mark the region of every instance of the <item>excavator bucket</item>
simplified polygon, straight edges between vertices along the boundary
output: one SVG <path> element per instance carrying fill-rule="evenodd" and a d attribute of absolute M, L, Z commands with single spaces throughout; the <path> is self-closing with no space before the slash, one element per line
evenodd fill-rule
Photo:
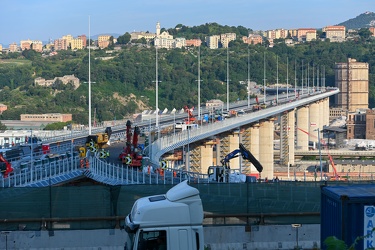
<path fill-rule="evenodd" d="M 239 145 L 240 149 L 243 159 L 246 159 L 250 161 L 254 166 L 257 170 L 258 172 L 262 172 L 263 168 L 263 167 L 257 159 L 252 155 L 250 151 L 245 148 L 241 142 Z"/>

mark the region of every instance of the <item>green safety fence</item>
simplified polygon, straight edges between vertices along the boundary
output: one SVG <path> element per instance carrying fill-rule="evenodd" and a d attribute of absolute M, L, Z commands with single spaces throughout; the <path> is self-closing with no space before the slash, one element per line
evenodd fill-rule
<path fill-rule="evenodd" d="M 67 229 L 71 230 L 102 229 L 120 227 L 124 226 L 124 218 L 130 211 L 135 201 L 139 198 L 147 196 L 166 193 L 173 185 L 136 185 L 110 186 L 98 184 L 91 184 L 83 185 L 75 185 L 38 188 L 8 188 L 0 189 L 0 230 L 33 230 L 54 229 L 62 230 Z M 352 182 L 270 182 L 266 183 L 236 183 L 202 184 L 191 183 L 190 185 L 199 189 L 205 214 L 209 217 L 223 217 L 227 216 L 234 217 L 253 217 L 255 220 L 247 220 L 246 223 L 288 224 L 295 223 L 320 223 L 320 189 L 322 185 L 356 185 Z M 261 216 L 267 215 L 266 220 L 260 221 Z"/>

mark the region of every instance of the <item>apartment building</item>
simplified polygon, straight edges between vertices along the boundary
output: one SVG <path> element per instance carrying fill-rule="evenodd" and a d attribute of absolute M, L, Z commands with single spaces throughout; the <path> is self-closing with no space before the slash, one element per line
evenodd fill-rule
<path fill-rule="evenodd" d="M 43 46 L 42 41 L 33 41 L 31 45 L 31 47 L 34 51 L 41 52 L 43 51 Z"/>
<path fill-rule="evenodd" d="M 110 40 L 111 36 L 109 35 L 101 35 L 99 36 L 98 37 L 98 45 L 101 49 L 106 48 L 110 45 Z"/>
<path fill-rule="evenodd" d="M 236 40 L 236 34 L 234 33 L 224 33 L 226 34 L 221 34 L 220 37 L 220 42 L 223 48 L 228 48 L 229 42 L 232 41 Z"/>
<path fill-rule="evenodd" d="M 191 47 L 192 46 L 197 47 L 201 46 L 202 42 L 200 39 L 190 39 L 186 40 L 186 45 L 187 47 Z"/>
<path fill-rule="evenodd" d="M 20 47 L 22 51 L 26 50 L 30 50 L 31 48 L 32 42 L 29 38 L 28 40 L 21 40 L 20 43 Z"/>
<path fill-rule="evenodd" d="M 297 40 L 300 41 L 310 41 L 316 39 L 316 29 L 310 28 L 301 28 L 297 30 Z"/>
<path fill-rule="evenodd" d="M 48 113 L 46 114 L 21 114 L 20 116 L 20 120 L 23 121 L 43 122 L 65 122 L 72 121 L 72 114 L 68 114 L 52 113 Z"/>
<path fill-rule="evenodd" d="M 347 139 L 366 139 L 366 110 L 364 109 L 358 109 L 354 112 L 348 112 L 347 115 L 347 120 L 346 124 L 347 128 Z"/>
<path fill-rule="evenodd" d="M 341 91 L 335 97 L 335 103 L 336 107 L 344 109 L 350 112 L 354 112 L 358 109 L 367 109 L 369 101 L 369 63 L 358 62 L 354 59 L 348 58 L 348 61 L 343 63 L 335 63 L 335 86 Z"/>
<path fill-rule="evenodd" d="M 70 47 L 71 43 L 71 41 L 75 38 L 71 35 L 69 34 L 64 36 L 63 35 L 62 39 L 66 40 L 67 46 L 68 47 Z"/>
<path fill-rule="evenodd" d="M 366 112 L 366 139 L 373 140 L 375 140 L 375 109 L 367 109 Z"/>
<path fill-rule="evenodd" d="M 83 49 L 84 48 L 83 41 L 81 38 L 74 38 L 76 39 L 72 39 L 70 45 L 71 50 Z"/>
<path fill-rule="evenodd" d="M 9 45 L 9 52 L 17 52 L 18 51 L 18 47 L 16 43 L 13 43 Z"/>
<path fill-rule="evenodd" d="M 0 53 L 2 53 L 3 47 L 1 43 L 0 46 Z"/>
<path fill-rule="evenodd" d="M 330 39 L 331 42 L 341 42 L 345 41 L 346 35 L 346 30 L 345 26 L 328 26 L 323 28 L 323 32 L 327 33 L 326 34 L 326 38 L 329 39 Z"/>
<path fill-rule="evenodd" d="M 62 50 L 67 50 L 68 48 L 68 44 L 66 39 L 57 39 L 55 40 L 54 41 L 54 49 L 55 51 Z"/>
<path fill-rule="evenodd" d="M 289 31 L 284 29 L 277 29 L 275 30 L 270 30 L 266 31 L 266 37 L 269 39 L 284 39 L 288 37 Z"/>
<path fill-rule="evenodd" d="M 173 48 L 179 48 L 186 47 L 186 39 L 184 38 L 176 38 L 175 40 L 174 38 Z"/>
<path fill-rule="evenodd" d="M 82 40 L 82 44 L 83 48 L 87 47 L 87 39 L 86 35 L 81 35 L 77 37 L 77 38 Z"/>
<path fill-rule="evenodd" d="M 242 37 L 243 42 L 247 44 L 253 44 L 253 45 L 257 44 L 261 44 L 263 43 L 263 39 L 262 36 L 255 34 L 249 34 L 249 35 L 247 38 L 246 36 Z"/>
<path fill-rule="evenodd" d="M 211 49 L 217 49 L 219 46 L 220 36 L 218 35 L 212 35 L 214 36 L 209 36 L 205 37 L 205 41 L 207 46 Z"/>

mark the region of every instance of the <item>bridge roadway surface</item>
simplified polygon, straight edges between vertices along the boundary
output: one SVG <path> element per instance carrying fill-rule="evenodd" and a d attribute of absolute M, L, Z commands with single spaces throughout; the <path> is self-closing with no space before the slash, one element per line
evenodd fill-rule
<path fill-rule="evenodd" d="M 160 176 L 137 171 L 118 165 L 100 160 L 95 157 L 90 157 L 90 167 L 83 166 L 78 157 L 69 157 L 71 158 L 51 163 L 46 167 L 40 161 L 22 169 L 18 168 L 13 175 L 0 180 L 0 186 L 6 187 L 19 186 L 44 186 L 53 185 L 73 179 L 84 175 L 100 182 L 111 185 L 146 183 L 176 183 L 185 179 L 189 179 L 193 178 L 202 182 L 207 181 L 207 176 L 204 174 L 189 172 L 189 173 L 181 171 L 175 179 L 171 171 L 168 175 L 167 170 L 165 176 Z M 150 155 L 151 163 L 155 166 L 159 166 L 159 161 L 163 154 L 193 142 L 199 141 L 230 130 L 236 130 L 244 125 L 257 122 L 261 120 L 276 116 L 282 112 L 294 109 L 334 95 L 338 93 L 339 89 L 333 89 L 329 91 L 312 95 L 307 95 L 300 99 L 286 102 L 276 106 L 271 106 L 266 109 L 229 119 L 224 120 L 218 123 L 211 123 L 194 130 L 183 131 L 175 135 L 169 135 L 158 139 L 145 149 L 146 154 Z M 83 144 L 89 132 L 73 133 L 43 141 L 50 143 L 52 149 L 69 151 L 73 152 L 73 146 Z M 114 139 L 125 138 L 125 132 L 126 126 L 124 124 L 112 127 Z M 143 130 L 152 129 L 151 121 L 134 124 L 140 126 Z M 174 122 L 175 118 L 168 117 L 160 120 L 160 124 Z M 104 128 L 96 128 L 92 130 L 93 134 L 104 131 Z M 70 142 L 74 138 L 74 144 Z"/>

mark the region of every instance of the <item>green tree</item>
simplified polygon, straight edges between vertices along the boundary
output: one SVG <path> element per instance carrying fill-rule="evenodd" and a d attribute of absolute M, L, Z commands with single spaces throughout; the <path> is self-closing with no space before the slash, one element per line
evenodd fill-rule
<path fill-rule="evenodd" d="M 131 36 L 127 31 L 124 35 L 118 37 L 117 42 L 119 44 L 128 44 L 130 42 Z"/>
<path fill-rule="evenodd" d="M 0 123 L 0 130 L 6 130 L 7 128 L 5 124 L 1 123 L 1 120 Z"/>

